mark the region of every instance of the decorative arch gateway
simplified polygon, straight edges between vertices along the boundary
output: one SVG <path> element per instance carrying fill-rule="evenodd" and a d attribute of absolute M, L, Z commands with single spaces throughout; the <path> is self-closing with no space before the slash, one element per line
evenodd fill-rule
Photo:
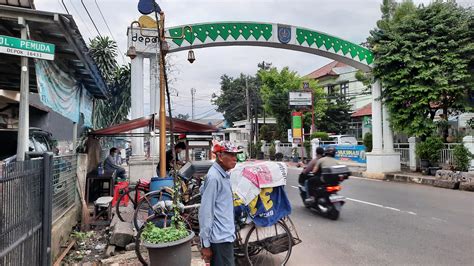
<path fill-rule="evenodd" d="M 188 25 L 191 28 L 180 26 L 166 29 L 167 34 L 172 37 L 177 37 L 182 36 L 184 28 L 184 38 L 168 40 L 170 53 L 184 50 L 220 46 L 257 46 L 270 47 L 298 51 L 317 55 L 332 59 L 337 61 L 342 62 L 364 71 L 370 71 L 372 65 L 374 60 L 372 52 L 364 47 L 331 35 L 317 31 L 295 26 L 270 23 L 248 22 L 222 22 L 218 23 L 205 23 Z"/>
<path fill-rule="evenodd" d="M 341 62 L 366 72 L 370 72 L 373 66 L 374 58 L 373 53 L 366 48 L 338 37 L 302 27 L 272 23 L 250 22 L 210 22 L 165 28 L 165 35 L 175 39 L 166 39 L 169 47 L 168 53 L 194 49 L 224 46 L 257 46 L 293 50 L 321 56 Z M 157 43 L 156 30 L 156 22 L 148 17 L 144 16 L 139 19 L 142 29 L 128 28 L 128 47 L 134 46 L 137 53 L 136 58 L 132 60 L 132 108 L 131 112 L 132 118 L 143 116 L 143 92 L 143 57 L 150 58 L 150 77 L 152 84 L 158 84 L 158 77 L 152 73 L 158 73 L 155 59 Z M 380 101 L 381 91 L 380 82 L 376 81 L 372 86 L 372 124 L 373 146 L 372 152 L 367 155 L 367 172 L 378 173 L 400 171 L 400 154 L 393 151 L 393 134 L 388 121 L 388 113 Z M 158 102 L 157 93 L 150 92 L 151 103 Z"/>

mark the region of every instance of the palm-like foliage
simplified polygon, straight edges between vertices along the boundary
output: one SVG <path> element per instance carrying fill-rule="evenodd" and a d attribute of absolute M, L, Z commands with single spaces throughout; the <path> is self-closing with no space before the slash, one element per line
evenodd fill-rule
<path fill-rule="evenodd" d="M 130 65 L 119 66 L 116 59 L 117 53 L 117 46 L 115 42 L 107 37 L 95 37 L 90 44 L 90 54 L 98 66 L 108 86 L 111 97 L 106 100 L 97 100 L 93 113 L 93 123 L 95 129 L 108 127 L 121 122 L 125 120 L 129 112 L 131 104 L 131 72 Z"/>

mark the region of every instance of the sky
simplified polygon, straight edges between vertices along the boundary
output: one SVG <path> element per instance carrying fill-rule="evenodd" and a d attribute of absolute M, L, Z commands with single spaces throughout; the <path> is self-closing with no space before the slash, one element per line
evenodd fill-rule
<path fill-rule="evenodd" d="M 380 7 L 382 0 L 216 0 L 156 0 L 166 15 L 166 27 L 204 22 L 243 21 L 270 22 L 300 26 L 333 35 L 355 43 L 363 43 L 381 16 Z M 279 69 L 286 66 L 302 75 L 306 75 L 330 62 L 327 58 L 294 51 L 263 47 L 212 47 L 214 48 L 195 49 L 196 61 L 191 65 L 187 60 L 187 51 L 178 52 L 171 55 L 170 62 L 173 66 L 173 72 L 169 75 L 171 80 L 173 114 L 191 114 L 191 88 L 196 88 L 195 103 L 195 119 L 218 119 L 223 117 L 210 102 L 212 93 L 219 93 L 220 76 L 224 74 L 235 77 L 242 73 L 251 75 L 256 73 L 258 62 L 270 62 Z M 83 0 L 101 35 L 111 36 L 117 41 L 121 54 L 118 59 L 119 63 L 130 62 L 128 57 L 122 56 L 127 50 L 127 28 L 133 20 L 138 20 L 141 14 L 137 10 L 138 0 Z M 36 9 L 61 13 L 66 13 L 61 1 L 65 4 L 69 12 L 74 18 L 86 42 L 91 38 L 97 36 L 97 32 L 84 8 L 79 0 L 35 0 Z M 149 95 L 149 81 L 145 79 L 145 95 Z M 415 4 L 428 4 L 430 0 L 414 0 Z M 145 113 L 149 108 L 149 98 L 145 97 Z M 145 62 L 145 69 L 149 68 Z"/>

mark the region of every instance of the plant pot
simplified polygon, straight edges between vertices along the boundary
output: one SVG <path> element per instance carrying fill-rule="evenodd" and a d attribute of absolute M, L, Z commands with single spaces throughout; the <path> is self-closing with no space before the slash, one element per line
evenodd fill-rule
<path fill-rule="evenodd" d="M 420 168 L 423 169 L 427 169 L 430 165 L 430 164 L 429 160 L 421 159 L 420 162 Z"/>
<path fill-rule="evenodd" d="M 257 155 L 257 159 L 262 160 L 264 159 L 264 152 L 259 152 Z"/>
<path fill-rule="evenodd" d="M 442 169 L 439 167 L 430 167 L 428 168 L 429 170 L 429 175 L 434 176 L 435 176 L 437 171 Z"/>
<path fill-rule="evenodd" d="M 269 157 L 271 161 L 275 161 L 275 155 L 270 155 Z"/>
<path fill-rule="evenodd" d="M 175 241 L 166 243 L 154 244 L 149 243 L 144 241 L 143 245 L 148 249 L 149 257 L 151 266 L 155 266 L 184 265 L 191 265 L 191 257 L 192 253 L 191 248 L 191 242 L 194 237 L 194 232 L 189 231 L 189 235 L 185 238 Z"/>
<path fill-rule="evenodd" d="M 292 157 L 292 161 L 296 163 L 299 162 L 299 158 L 297 156 L 293 156 L 295 157 Z"/>

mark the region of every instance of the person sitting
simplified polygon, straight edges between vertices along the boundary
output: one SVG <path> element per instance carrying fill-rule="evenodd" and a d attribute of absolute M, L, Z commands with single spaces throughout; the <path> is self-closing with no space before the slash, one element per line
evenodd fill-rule
<path fill-rule="evenodd" d="M 174 165 L 173 151 L 171 149 L 166 152 L 166 176 L 168 176 L 171 169 L 173 169 Z M 183 161 L 179 160 L 179 153 L 184 150 L 186 149 L 186 144 L 183 142 L 178 142 L 174 147 L 176 156 L 178 159 L 177 158 L 176 163 L 179 167 L 180 166 L 184 165 L 186 163 Z M 160 164 L 158 163 L 156 170 L 157 176 L 160 176 Z"/>
<path fill-rule="evenodd" d="M 311 160 L 309 164 L 305 167 L 300 175 L 299 182 L 299 184 L 303 185 L 308 178 L 308 173 L 309 175 L 315 166 L 318 160 L 324 156 L 324 149 L 321 147 L 317 147 L 316 150 L 316 157 Z"/>
<path fill-rule="evenodd" d="M 319 159 L 314 167 L 312 171 L 313 172 L 315 176 L 307 180 L 307 185 L 309 197 L 305 200 L 305 202 L 312 203 L 315 201 L 315 197 L 314 188 L 321 185 L 321 181 L 320 179 L 321 173 L 321 169 L 329 167 L 338 165 L 340 163 L 335 159 L 336 151 L 334 147 L 328 147 L 325 151 L 325 157 Z"/>
<path fill-rule="evenodd" d="M 126 179 L 126 170 L 122 167 L 117 164 L 115 159 L 117 152 L 117 148 L 114 147 L 110 149 L 109 154 L 107 157 L 104 161 L 104 170 L 107 171 L 116 171 L 116 177 L 122 179 Z"/>

